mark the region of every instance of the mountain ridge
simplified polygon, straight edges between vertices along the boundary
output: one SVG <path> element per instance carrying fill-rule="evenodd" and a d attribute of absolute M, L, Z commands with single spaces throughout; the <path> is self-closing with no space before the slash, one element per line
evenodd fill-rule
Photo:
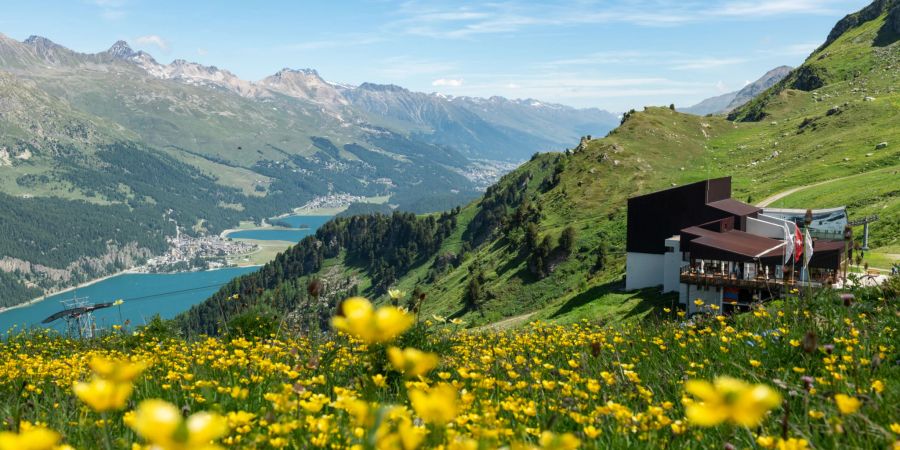
<path fill-rule="evenodd" d="M 727 113 L 743 105 L 751 100 L 757 95 L 775 84 L 789 74 L 792 69 L 790 66 L 783 65 L 770 70 L 753 82 L 749 83 L 739 90 L 723 94 L 713 97 L 705 99 L 698 103 L 686 108 L 679 108 L 680 111 L 698 115 L 715 114 L 720 114 Z"/>

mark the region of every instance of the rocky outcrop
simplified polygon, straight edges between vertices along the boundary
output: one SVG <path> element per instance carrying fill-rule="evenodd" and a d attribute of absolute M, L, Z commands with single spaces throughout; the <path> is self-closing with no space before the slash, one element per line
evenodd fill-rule
<path fill-rule="evenodd" d="M 847 15 L 836 24 L 829 34 L 825 42 L 816 51 L 823 49 L 832 43 L 849 30 L 869 21 L 873 20 L 877 18 L 886 11 L 890 11 L 889 22 L 896 32 L 900 33 L 900 17 L 900 0 L 877 0 L 857 12 Z"/>
<path fill-rule="evenodd" d="M 820 88 L 825 85 L 825 81 L 827 78 L 827 74 L 824 68 L 807 66 L 803 66 L 797 70 L 791 85 L 792 88 L 804 91 L 811 91 Z"/>

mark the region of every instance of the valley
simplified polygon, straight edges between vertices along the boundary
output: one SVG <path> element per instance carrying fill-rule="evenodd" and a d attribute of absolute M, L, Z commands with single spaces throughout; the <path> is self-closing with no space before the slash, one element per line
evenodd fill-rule
<path fill-rule="evenodd" d="M 849 2 L 633 2 L 269 2 L 251 5 L 222 2 L 140 2 L 108 0 L 47 5 L 39 0 L 5 4 L 0 57 L 0 450 L 149 449 L 557 450 L 602 449 L 900 449 L 900 0 L 874 0 L 845 15 Z"/>
<path fill-rule="evenodd" d="M 507 99 L 450 98 L 374 84 L 351 86 L 326 82 L 313 70 L 283 70 L 256 83 L 238 78 L 226 70 L 178 60 L 166 65 L 120 41 L 101 53 L 79 53 L 37 35 L 20 42 L 0 34 L 0 208 L 11 213 L 0 216 L 0 232 L 9 237 L 0 247 L 0 303 L 10 306 L 40 294 L 120 271 L 163 256 L 177 232 L 173 223 L 194 224 L 182 231 L 194 238 L 217 234 L 246 220 L 257 222 L 285 212 L 291 205 L 328 206 L 321 214 L 336 214 L 352 206 L 356 211 L 390 208 L 421 213 L 444 210 L 469 202 L 500 176 L 536 151 L 561 148 L 585 131 L 602 133 L 614 127 L 615 116 L 606 112 Z M 271 242 L 245 262 L 262 263 L 277 253 Z M 560 126 L 558 117 L 571 122 Z M 72 237 L 59 243 L 57 236 Z"/>

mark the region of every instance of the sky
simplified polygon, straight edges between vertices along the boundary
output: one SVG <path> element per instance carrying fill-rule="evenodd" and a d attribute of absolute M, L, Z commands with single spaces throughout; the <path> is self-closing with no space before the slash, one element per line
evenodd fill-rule
<path fill-rule="evenodd" d="M 80 52 L 100 52 L 120 39 L 166 63 L 179 58 L 229 70 L 244 79 L 259 80 L 283 68 L 314 68 L 325 80 L 356 85 L 365 82 L 397 84 L 416 91 L 487 97 L 529 98 L 581 107 L 596 107 L 616 112 L 651 105 L 690 105 L 708 97 L 736 90 L 778 65 L 799 65 L 825 38 L 836 21 L 868 4 L 869 0 L 580 0 L 562 1 L 506 0 L 485 2 L 416 0 L 399 2 L 381 0 L 244 2 L 238 1 L 99 0 L 38 1 L 4 1 L 0 32 L 19 41 L 36 34 Z"/>

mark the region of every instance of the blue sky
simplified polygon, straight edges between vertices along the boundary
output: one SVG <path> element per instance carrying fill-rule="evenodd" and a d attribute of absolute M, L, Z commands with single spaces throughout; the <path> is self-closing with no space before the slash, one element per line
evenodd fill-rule
<path fill-rule="evenodd" d="M 598 107 L 614 111 L 671 103 L 685 105 L 741 87 L 777 65 L 798 65 L 823 40 L 837 19 L 866 5 L 868 0 L 749 0 L 694 1 L 690 0 L 542 1 L 503 0 L 494 2 L 361 0 L 341 2 L 307 1 L 219 2 L 148 0 L 74 0 L 54 2 L 30 1 L 5 3 L 0 21 L 0 32 L 20 41 L 34 33 L 81 52 L 98 52 L 120 38 L 166 62 L 179 58 L 228 69 L 244 79 L 258 80 L 283 68 L 315 68 L 328 81 L 356 84 L 364 82 L 393 83 L 418 91 L 463 95 L 532 98 L 583 107 Z"/>

